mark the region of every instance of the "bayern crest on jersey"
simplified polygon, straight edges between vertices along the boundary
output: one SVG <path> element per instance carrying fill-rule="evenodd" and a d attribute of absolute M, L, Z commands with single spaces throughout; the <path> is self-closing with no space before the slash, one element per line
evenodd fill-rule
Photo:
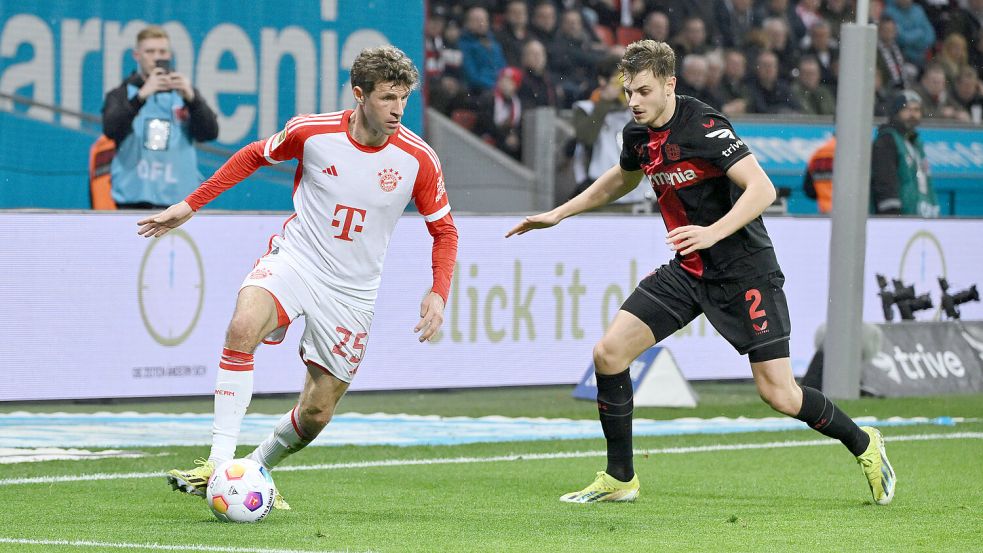
<path fill-rule="evenodd" d="M 402 179 L 397 170 L 391 169 L 384 169 L 378 173 L 380 186 L 384 191 L 389 192 L 395 190 L 398 184 Z"/>

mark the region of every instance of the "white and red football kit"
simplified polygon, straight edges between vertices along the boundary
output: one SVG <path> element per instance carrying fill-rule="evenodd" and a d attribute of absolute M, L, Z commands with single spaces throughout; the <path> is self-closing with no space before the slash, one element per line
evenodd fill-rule
<path fill-rule="evenodd" d="M 268 289 L 277 301 L 281 325 L 271 342 L 280 341 L 289 321 L 304 313 L 307 325 L 301 344 L 301 355 L 305 361 L 316 364 L 343 380 L 349 382 L 363 356 L 385 256 L 392 232 L 406 205 L 413 199 L 434 239 L 432 256 L 433 290 L 447 300 L 457 252 L 457 232 L 453 222 L 439 162 L 434 151 L 419 137 L 402 126 L 382 146 L 370 147 L 357 143 L 348 131 L 352 111 L 299 116 L 291 119 L 283 130 L 268 139 L 245 146 L 185 200 L 195 211 L 263 166 L 298 159 L 293 199 L 296 212 L 284 223 L 282 234 L 271 238 L 269 250 L 245 280 L 243 286 L 255 285 Z"/>

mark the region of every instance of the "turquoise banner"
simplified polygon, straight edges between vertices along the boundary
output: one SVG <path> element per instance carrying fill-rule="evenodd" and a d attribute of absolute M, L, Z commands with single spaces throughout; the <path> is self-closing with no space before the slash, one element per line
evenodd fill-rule
<path fill-rule="evenodd" d="M 919 130 L 925 143 L 934 185 L 938 193 L 943 215 L 983 216 L 983 130 L 966 128 L 934 127 L 926 124 Z M 793 213 L 817 213 L 816 203 L 805 196 L 802 190 L 802 180 L 807 162 L 814 151 L 835 132 L 832 124 L 807 124 L 799 123 L 735 121 L 734 126 L 741 138 L 747 142 L 762 166 L 778 187 L 790 188 L 789 211 Z"/>
<path fill-rule="evenodd" d="M 186 74 L 219 116 L 220 134 L 213 146 L 233 151 L 245 144 L 274 134 L 293 114 L 336 111 L 353 105 L 348 79 L 351 63 L 362 48 L 390 43 L 404 50 L 422 69 L 424 3 L 399 0 L 334 0 L 248 3 L 217 0 L 154 1 L 138 2 L 52 0 L 26 3 L 0 2 L 0 93 L 21 96 L 40 105 L 0 100 L 0 207 L 89 207 L 76 197 L 88 196 L 85 178 L 89 146 L 101 130 L 98 122 L 46 109 L 47 105 L 99 117 L 105 93 L 118 85 L 136 66 L 131 53 L 137 33 L 148 24 L 161 24 L 170 34 L 175 71 Z M 290 209 L 290 176 L 273 174 L 265 180 L 287 188 L 283 198 L 260 192 L 221 207 L 251 209 Z M 412 95 L 403 123 L 417 132 L 422 132 L 423 103 L 421 90 Z M 214 160 L 202 160 L 202 173 L 210 175 L 222 160 L 220 155 Z"/>

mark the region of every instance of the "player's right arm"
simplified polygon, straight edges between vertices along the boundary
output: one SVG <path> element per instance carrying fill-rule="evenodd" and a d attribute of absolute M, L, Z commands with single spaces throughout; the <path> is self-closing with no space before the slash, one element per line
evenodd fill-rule
<path fill-rule="evenodd" d="M 506 237 L 518 234 L 523 234 L 531 230 L 551 227 L 568 217 L 605 205 L 623 196 L 635 188 L 643 176 L 641 155 L 649 139 L 646 126 L 629 123 L 624 128 L 619 136 L 622 150 L 618 164 L 612 167 L 598 178 L 591 186 L 567 202 L 550 211 L 527 217 L 507 233 Z"/>
<path fill-rule="evenodd" d="M 564 219 L 607 204 L 623 196 L 634 189 L 638 184 L 643 176 L 643 171 L 627 171 L 619 165 L 615 165 L 603 174 L 588 188 L 567 202 L 550 211 L 527 217 L 507 233 L 506 238 L 515 235 L 520 235 L 532 230 L 554 226 Z"/>
<path fill-rule="evenodd" d="M 295 130 L 298 124 L 304 121 L 304 116 L 298 116 L 289 121 L 284 129 L 265 140 L 253 142 L 236 152 L 219 170 L 203 183 L 183 201 L 171 206 L 159 214 L 143 219 L 136 223 L 141 226 L 137 233 L 146 237 L 160 237 L 189 220 L 198 210 L 226 190 L 244 180 L 261 167 L 275 164 L 292 159 L 300 159 L 303 149 L 303 140 Z"/>

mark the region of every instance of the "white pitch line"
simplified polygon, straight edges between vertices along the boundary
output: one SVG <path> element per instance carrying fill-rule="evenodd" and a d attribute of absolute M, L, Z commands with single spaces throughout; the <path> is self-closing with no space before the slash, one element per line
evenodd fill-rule
<path fill-rule="evenodd" d="M 277 468 L 276 472 L 335 470 L 359 468 L 453 464 L 466 464 L 576 458 L 606 456 L 606 451 L 588 451 L 514 454 L 484 457 L 456 457 L 421 459 L 399 459 L 311 465 L 296 465 Z M 839 444 L 839 441 L 831 439 L 818 439 L 816 440 L 780 441 L 772 442 L 676 447 L 642 450 L 635 450 L 634 453 L 644 455 L 678 454 L 817 446 Z M 75 475 L 31 477 L 0 479 L 0 487 L 21 484 L 45 484 L 86 481 L 156 478 L 165 476 L 162 472 L 133 472 L 129 473 L 102 473 Z M 964 439 L 983 439 L 983 432 L 956 432 L 952 433 L 901 435 L 885 438 L 888 443 L 908 441 L 918 441 Z"/>
<path fill-rule="evenodd" d="M 81 547 L 92 547 L 111 548 L 129 550 L 138 550 L 143 549 L 163 551 L 197 551 L 227 553 L 344 553 L 339 551 L 330 552 L 305 550 L 253 548 L 210 546 L 197 544 L 191 545 L 170 545 L 154 543 L 146 544 L 114 542 L 101 542 L 82 540 L 56 540 L 34 539 L 6 538 L 0 537 L 0 543 L 27 545 L 64 546 L 76 548 Z"/>

